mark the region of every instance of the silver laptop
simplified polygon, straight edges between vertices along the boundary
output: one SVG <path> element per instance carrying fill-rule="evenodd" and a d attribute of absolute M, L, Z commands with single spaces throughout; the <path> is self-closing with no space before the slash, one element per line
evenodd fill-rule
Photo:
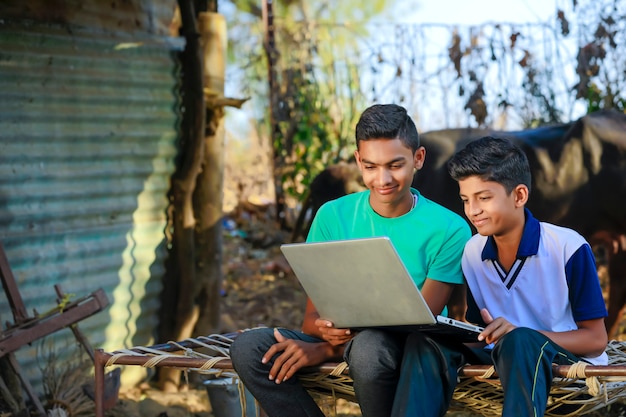
<path fill-rule="evenodd" d="M 435 317 L 432 313 L 401 260 L 389 238 L 385 237 L 307 243 L 283 244 L 281 249 L 305 291 L 317 309 L 321 317 L 332 321 L 336 327 L 357 329 L 375 327 L 398 331 L 424 331 L 464 341 L 477 341 L 478 334 L 483 330 L 481 327 L 442 316 Z"/>

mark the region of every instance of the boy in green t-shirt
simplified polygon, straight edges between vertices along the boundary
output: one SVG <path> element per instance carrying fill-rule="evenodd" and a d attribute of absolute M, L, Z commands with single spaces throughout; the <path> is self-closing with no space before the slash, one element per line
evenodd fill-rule
<path fill-rule="evenodd" d="M 426 151 L 420 144 L 416 127 L 403 107 L 391 104 L 372 106 L 364 111 L 356 127 L 357 149 L 354 154 L 368 190 L 327 202 L 317 213 L 307 238 L 307 242 L 386 236 L 390 238 L 433 313 L 444 314 L 454 287 L 463 283 L 460 261 L 464 245 L 471 235 L 469 227 L 461 217 L 422 196 L 417 190 L 411 188 L 414 173 L 423 167 Z M 257 329 L 240 334 L 231 347 L 233 366 L 246 386 L 257 399 L 268 416 L 323 416 L 316 404 L 299 382 L 296 373 L 301 368 L 343 358 L 349 363 L 357 399 L 364 417 L 382 417 L 401 413 L 408 393 L 396 392 L 404 351 L 410 349 L 433 359 L 432 380 L 434 395 L 440 395 L 449 404 L 456 380 L 456 370 L 463 362 L 463 357 L 440 343 L 419 333 L 409 334 L 370 329 L 357 332 L 335 328 L 332 323 L 319 317 L 314 305 L 308 299 L 301 332 L 284 329 Z"/>

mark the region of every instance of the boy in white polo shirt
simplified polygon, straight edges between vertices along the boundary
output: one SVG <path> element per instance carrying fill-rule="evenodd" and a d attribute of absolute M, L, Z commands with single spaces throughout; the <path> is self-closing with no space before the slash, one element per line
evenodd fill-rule
<path fill-rule="evenodd" d="M 530 194 L 531 176 L 528 161 L 523 151 L 508 140 L 485 137 L 470 143 L 448 162 L 449 173 L 458 183 L 465 214 L 478 232 L 466 244 L 462 260 L 462 268 L 468 284 L 468 321 L 480 323 L 486 327 L 478 338 L 486 344 L 479 349 L 474 349 L 485 363 L 493 362 L 501 380 L 504 393 L 503 417 L 544 416 L 552 379 L 552 364 L 572 364 L 582 359 L 600 366 L 607 363 L 606 349 L 607 341 L 604 318 L 607 314 L 597 274 L 594 256 L 588 243 L 573 230 L 538 221 L 525 206 Z"/>

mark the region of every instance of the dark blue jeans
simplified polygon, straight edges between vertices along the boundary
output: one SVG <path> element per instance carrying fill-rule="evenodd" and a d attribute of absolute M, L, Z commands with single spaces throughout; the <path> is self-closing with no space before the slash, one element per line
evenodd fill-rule
<path fill-rule="evenodd" d="M 246 387 L 252 394 L 269 417 L 325 417 L 313 399 L 299 382 L 297 376 L 291 378 L 278 384 L 268 379 L 268 375 L 275 358 L 266 364 L 261 363 L 261 358 L 272 345 L 276 343 L 272 328 L 261 328 L 244 332 L 237 336 L 230 348 L 231 359 L 235 370 Z M 320 340 L 300 332 L 286 329 L 280 329 L 281 334 L 288 338 L 310 342 L 320 342 Z"/>
<path fill-rule="evenodd" d="M 552 364 L 567 365 L 573 364 L 579 361 L 578 357 L 554 343 L 548 338 L 537 331 L 527 328 L 517 328 L 503 337 L 495 346 L 492 352 L 491 357 L 501 381 L 504 394 L 503 417 L 544 416 L 547 405 L 547 401 L 553 379 Z"/>
<path fill-rule="evenodd" d="M 399 367 L 402 357 L 406 335 L 373 330 L 360 331 L 347 345 L 343 358 L 349 363 L 351 376 L 354 382 L 355 393 L 364 417 L 385 417 L 390 416 L 399 375 Z M 324 416 L 308 392 L 299 383 L 297 376 L 278 384 L 268 379 L 268 374 L 274 359 L 267 364 L 261 364 L 262 355 L 276 342 L 271 327 L 244 332 L 237 337 L 231 346 L 230 353 L 234 368 L 247 388 L 255 397 L 269 417 Z M 320 342 L 320 340 L 297 331 L 280 329 L 281 334 L 289 338 L 311 342 Z"/>
<path fill-rule="evenodd" d="M 419 332 L 410 334 L 406 341 L 400 376 L 391 414 L 393 417 L 442 416 L 447 412 L 457 383 L 458 369 L 466 363 L 466 351 L 470 352 L 462 344 L 443 340 L 435 340 Z"/>
<path fill-rule="evenodd" d="M 457 380 L 457 368 L 467 362 L 477 364 L 494 364 L 504 390 L 503 417 L 535 417 L 544 415 L 553 377 L 551 364 L 573 364 L 580 359 L 554 343 L 539 332 L 526 328 L 517 328 L 500 339 L 491 352 L 487 352 L 481 349 L 471 351 L 458 344 L 447 344 L 441 341 L 436 342 L 419 334 L 413 334 L 407 340 L 393 411 L 393 417 L 439 417 L 444 415 L 448 409 Z"/>

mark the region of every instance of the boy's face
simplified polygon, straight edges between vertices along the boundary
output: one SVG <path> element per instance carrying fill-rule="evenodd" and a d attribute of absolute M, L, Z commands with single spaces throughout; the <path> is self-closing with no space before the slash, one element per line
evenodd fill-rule
<path fill-rule="evenodd" d="M 375 211 L 379 214 L 386 217 L 394 217 L 406 213 L 411 207 L 413 198 L 410 192 L 410 188 L 415 170 L 422 168 L 426 151 L 421 147 L 414 153 L 398 139 L 374 139 L 365 141 L 360 141 L 359 148 L 355 153 L 355 157 L 362 174 L 364 184 L 370 191 L 370 203 Z"/>
<path fill-rule="evenodd" d="M 463 203 L 465 214 L 479 234 L 486 236 L 492 235 L 497 236 L 502 236 L 520 227 L 520 218 L 522 228 L 524 223 L 524 207 L 528 197 L 528 190 L 526 186 L 520 184 L 508 195 L 505 188 L 500 182 L 486 181 L 477 176 L 471 176 L 459 181 L 460 196 Z"/>

